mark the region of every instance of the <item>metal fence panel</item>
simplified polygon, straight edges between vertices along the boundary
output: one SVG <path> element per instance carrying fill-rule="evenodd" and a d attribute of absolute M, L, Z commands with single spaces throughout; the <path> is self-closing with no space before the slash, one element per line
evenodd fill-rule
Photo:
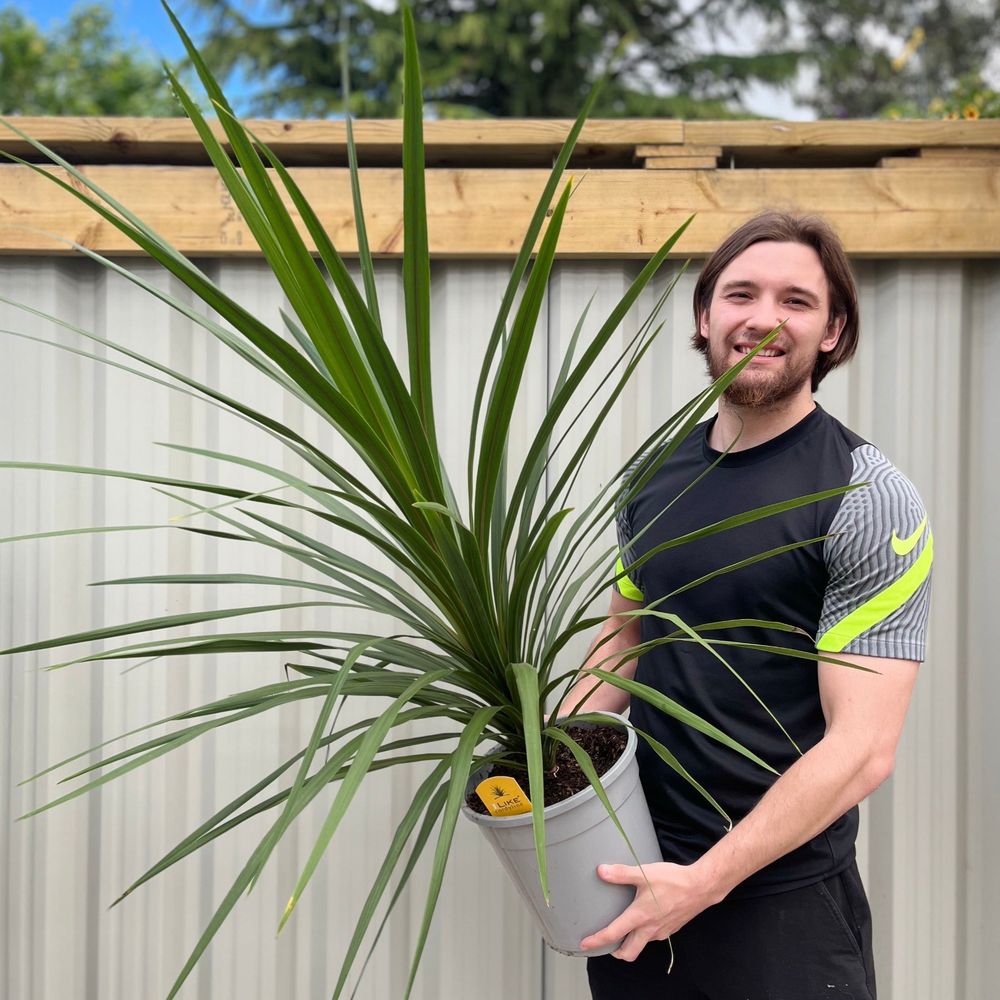
<path fill-rule="evenodd" d="M 1000 830 L 1000 802 L 991 737 L 1000 708 L 1000 690 L 988 643 L 1000 541 L 994 507 L 1000 488 L 994 455 L 1000 417 L 987 375 L 1000 311 L 1000 263 L 866 261 L 857 263 L 864 329 L 858 358 L 825 382 L 820 403 L 878 445 L 914 480 L 931 512 L 937 554 L 930 654 L 923 668 L 893 776 L 865 807 L 858 853 L 875 912 L 881 995 L 891 1000 L 987 1000 L 1000 881 L 991 853 Z M 274 657 L 202 657 L 121 668 L 121 660 L 42 673 L 34 668 L 68 657 L 31 653 L 5 662 L 0 677 L 0 996 L 121 1000 L 162 995 L 264 829 L 256 820 L 143 887 L 109 913 L 107 906 L 125 886 L 254 776 L 294 753 L 315 717 L 311 703 L 208 737 L 36 819 L 15 823 L 16 817 L 66 791 L 48 776 L 25 786 L 17 782 L 99 741 L 221 694 L 282 676 Z M 151 471 L 178 478 L 214 478 L 257 490 L 269 486 L 259 474 L 152 442 L 194 443 L 292 469 L 277 442 L 201 401 L 70 353 L 5 335 L 0 364 L 1 457 Z M 364 789 L 284 934 L 272 933 L 325 811 L 303 820 L 188 981 L 183 997 L 318 997 L 330 994 L 358 910 L 414 784 L 412 776 L 390 771 Z M 221 596 L 204 587 L 84 587 L 89 581 L 155 572 L 290 572 L 288 557 L 265 558 L 178 531 L 86 535 L 0 545 L 0 645 L 189 608 L 284 603 L 309 598 L 290 588 L 239 588 Z M 586 994 L 584 964 L 543 950 L 512 888 L 476 832 L 462 825 L 415 994 L 426 1000 L 531 998 L 569 1000 Z M 187 320 L 153 303 L 147 294 L 85 261 L 38 258 L 0 262 L 0 293 L 39 307 L 209 381 L 317 437 L 349 465 L 355 460 L 315 414 L 302 413 L 275 388 Z M 606 419 L 573 499 L 589 497 L 651 429 L 703 385 L 702 361 L 688 346 L 693 278 L 670 263 L 641 298 L 622 328 L 622 347 L 675 276 L 679 284 L 660 314 L 666 326 L 625 397 Z M 456 487 L 464 493 L 464 450 L 475 372 L 508 271 L 503 263 L 453 261 L 434 265 L 436 397 Z M 0 536 L 94 524 L 162 524 L 182 510 L 181 503 L 127 480 L 14 471 L 0 477 Z M 511 443 L 515 455 L 526 447 L 577 319 L 593 294 L 584 334 L 594 331 L 639 269 L 631 262 L 562 262 L 555 269 Z M 404 893 L 358 995 L 373 1000 L 402 996 L 424 899 L 420 890 Z M 209 268 L 234 296 L 280 326 L 281 295 L 260 261 L 212 263 Z M 109 356 L 109 351 L 23 312 L 2 306 L 1 327 Z M 397 264 L 380 272 L 384 321 L 393 351 L 401 353 L 402 292 Z M 354 620 L 335 608 L 308 608 L 259 616 L 262 627 Z M 138 275 L 185 295 L 147 263 L 131 263 Z M 567 666 L 585 651 L 583 638 L 566 655 Z"/>

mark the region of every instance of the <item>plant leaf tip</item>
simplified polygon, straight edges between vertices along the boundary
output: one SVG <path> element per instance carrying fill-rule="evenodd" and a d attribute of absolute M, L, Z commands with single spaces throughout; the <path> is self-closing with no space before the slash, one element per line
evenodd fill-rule
<path fill-rule="evenodd" d="M 276 936 L 280 934 L 288 920 L 297 902 L 296 897 L 293 895 L 289 900 L 280 921 L 277 929 Z"/>

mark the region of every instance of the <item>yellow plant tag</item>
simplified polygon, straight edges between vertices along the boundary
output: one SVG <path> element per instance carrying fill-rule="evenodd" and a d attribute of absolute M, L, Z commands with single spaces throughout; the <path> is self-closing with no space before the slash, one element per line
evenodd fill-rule
<path fill-rule="evenodd" d="M 514 778 L 506 776 L 496 776 L 485 779 L 476 788 L 476 793 L 493 816 L 511 816 L 531 812 L 531 804 L 527 796 Z"/>

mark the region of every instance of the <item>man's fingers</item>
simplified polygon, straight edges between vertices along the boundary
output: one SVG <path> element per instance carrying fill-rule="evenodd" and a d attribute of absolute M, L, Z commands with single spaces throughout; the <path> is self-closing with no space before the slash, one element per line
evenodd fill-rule
<path fill-rule="evenodd" d="M 638 929 L 627 935 L 620 948 L 612 953 L 613 957 L 629 962 L 635 961 L 652 937 L 646 931 Z"/>
<path fill-rule="evenodd" d="M 624 884 L 636 886 L 645 885 L 645 879 L 640 867 L 617 864 L 610 865 L 603 864 L 598 866 L 597 873 L 602 880 L 616 884 Z"/>
<path fill-rule="evenodd" d="M 581 949 L 590 950 L 619 942 L 641 923 L 643 916 L 632 912 L 632 907 L 629 908 L 605 928 L 581 940 Z"/>

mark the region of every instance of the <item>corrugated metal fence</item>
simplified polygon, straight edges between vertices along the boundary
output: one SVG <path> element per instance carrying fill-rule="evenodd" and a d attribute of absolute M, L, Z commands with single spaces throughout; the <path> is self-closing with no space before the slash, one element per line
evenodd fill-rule
<path fill-rule="evenodd" d="M 884 449 L 915 482 L 932 514 L 937 556 L 931 642 L 893 777 L 867 804 L 860 843 L 862 869 L 873 900 L 883 1000 L 987 1000 L 995 994 L 990 965 L 1000 919 L 1000 876 L 993 858 L 1000 828 L 995 719 L 1000 718 L 1000 681 L 990 640 L 1000 561 L 1000 477 L 996 461 L 1000 406 L 987 374 L 1000 346 L 1000 262 L 858 262 L 864 322 L 859 357 L 824 383 L 820 403 Z M 0 996 L 14 1000 L 135 1000 L 163 996 L 265 826 L 249 824 L 146 885 L 109 913 L 108 905 L 130 882 L 223 803 L 300 746 L 313 720 L 309 709 L 249 722 L 206 738 L 38 818 L 15 824 L 16 817 L 66 790 L 49 777 L 21 787 L 17 782 L 95 743 L 224 693 L 279 679 L 281 663 L 266 655 L 159 661 L 131 670 L 118 661 L 40 672 L 60 657 L 27 655 L 3 661 L 0 679 Z M 210 478 L 257 490 L 271 486 L 265 477 L 152 443 L 166 441 L 249 455 L 273 465 L 286 461 L 276 443 L 213 407 L 111 367 L 5 334 L 0 347 L 0 457 L 146 471 L 182 478 Z M 314 809 L 213 944 L 180 996 L 207 998 L 312 998 L 330 995 L 354 919 L 415 782 L 392 770 L 372 779 L 353 808 L 286 932 L 275 940 L 276 924 L 325 811 Z M 23 541 L 0 546 L 0 646 L 196 607 L 246 606 L 303 599 L 296 590 L 243 587 L 222 596 L 202 586 L 85 588 L 90 581 L 156 572 L 291 572 L 294 566 L 174 530 Z M 583 963 L 543 951 L 518 900 L 476 832 L 463 825 L 414 996 L 428 1000 L 586 997 Z M 344 452 L 315 416 L 303 414 L 206 334 L 122 280 L 80 260 L 7 259 L 0 262 L 0 293 L 41 308 L 220 386 Z M 508 270 L 502 263 L 450 262 L 434 266 L 437 404 L 451 468 L 461 470 L 475 370 Z M 164 524 L 184 506 L 146 486 L 116 479 L 8 470 L 0 475 L 0 536 L 95 524 Z M 606 423 L 583 497 L 661 420 L 702 386 L 701 360 L 687 347 L 693 274 L 686 274 L 666 307 L 667 327 L 638 374 L 634 390 Z M 595 262 L 557 265 L 512 442 L 514 452 L 540 417 L 556 366 L 581 310 L 593 293 L 588 329 L 605 317 L 638 266 Z M 393 1000 L 403 994 L 424 897 L 419 890 L 403 895 L 357 996 Z M 259 261 L 207 265 L 236 297 L 279 327 L 280 295 Z M 108 351 L 28 314 L 3 306 L 0 327 L 110 356 Z M 397 265 L 385 264 L 380 278 L 386 327 L 403 311 Z M 276 612 L 259 619 L 265 628 L 329 621 L 330 609 Z M 671 275 L 669 267 L 623 327 L 633 331 Z M 154 281 L 164 281 L 150 265 L 131 265 Z"/>

